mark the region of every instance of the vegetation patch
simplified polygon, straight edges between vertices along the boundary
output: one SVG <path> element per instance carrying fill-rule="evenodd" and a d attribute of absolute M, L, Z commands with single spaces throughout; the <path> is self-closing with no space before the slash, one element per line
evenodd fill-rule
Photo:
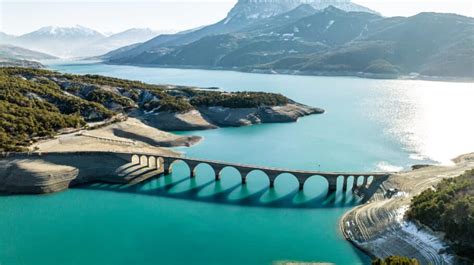
<path fill-rule="evenodd" d="M 53 135 L 58 130 L 71 127 L 76 128 L 85 125 L 85 121 L 80 114 L 81 109 L 98 107 L 98 111 L 105 111 L 104 116 L 110 114 L 106 109 L 102 109 L 93 104 L 89 105 L 79 99 L 67 99 L 63 96 L 58 88 L 50 85 L 38 85 L 32 82 L 23 80 L 19 77 L 9 75 L 0 70 L 0 151 L 23 151 L 27 145 L 31 143 L 31 139 L 35 137 L 44 137 Z M 62 111 L 53 103 L 58 103 L 63 109 Z M 86 105 L 81 107 L 81 103 Z"/>
<path fill-rule="evenodd" d="M 445 233 L 447 239 L 453 242 L 456 251 L 459 255 L 474 259 L 474 170 L 470 170 L 455 178 L 445 179 L 433 189 L 429 189 L 423 192 L 419 195 L 413 198 L 407 215 L 409 219 L 416 220 L 436 231 L 441 231 Z"/>
<path fill-rule="evenodd" d="M 254 108 L 262 106 L 281 106 L 290 103 L 290 100 L 284 96 L 280 94 L 267 93 L 261 92 L 239 92 L 231 93 L 209 92 L 199 92 L 191 99 L 190 103 L 194 106 L 200 107 L 201 106 L 219 106 L 231 108 Z"/>
<path fill-rule="evenodd" d="M 412 259 L 407 257 L 397 256 L 390 256 L 384 259 L 376 259 L 372 261 L 372 265 L 417 265 L 421 264 L 415 259 Z"/>
<path fill-rule="evenodd" d="M 79 128 L 85 126 L 87 122 L 103 121 L 121 112 L 125 113 L 131 109 L 136 108 L 143 111 L 182 113 L 201 107 L 221 106 L 231 108 L 254 108 L 262 106 L 279 106 L 292 102 L 287 98 L 279 94 L 256 92 L 242 92 L 230 93 L 214 91 L 205 91 L 187 87 L 177 87 L 147 84 L 142 82 L 95 75 L 79 75 L 63 74 L 48 70 L 10 67 L 0 68 L 0 151 L 22 151 L 38 137 L 47 137 L 52 136 L 60 130 L 67 128 Z"/>

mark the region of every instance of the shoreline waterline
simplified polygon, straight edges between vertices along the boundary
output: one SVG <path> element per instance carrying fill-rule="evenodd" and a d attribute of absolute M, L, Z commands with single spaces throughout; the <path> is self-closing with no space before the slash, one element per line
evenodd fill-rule
<path fill-rule="evenodd" d="M 169 65 L 139 64 L 133 64 L 129 63 L 119 64 L 100 59 L 98 60 L 92 60 L 86 59 L 84 60 L 79 60 L 79 62 L 83 61 L 85 65 L 92 63 L 119 66 L 130 66 L 146 68 L 177 69 L 186 70 L 186 69 L 195 70 L 223 71 L 244 73 L 251 74 L 278 75 L 298 76 L 319 77 L 338 77 L 340 78 L 347 77 L 380 80 L 392 80 L 421 81 L 446 82 L 457 83 L 473 83 L 474 79 L 467 77 L 434 76 L 418 75 L 399 75 L 381 74 L 361 72 L 323 72 L 319 71 L 313 72 L 308 72 L 282 69 L 276 70 L 271 69 L 265 70 L 248 70 L 244 68 L 222 67 L 189 66 Z M 58 60 L 45 61 L 46 64 L 63 60 L 67 62 L 71 60 L 67 59 L 60 59 Z"/>
<path fill-rule="evenodd" d="M 404 214 L 408 208 L 411 200 L 414 196 L 435 185 L 445 178 L 455 177 L 474 167 L 474 153 L 467 153 L 453 159 L 454 165 L 449 166 L 433 165 L 399 173 L 391 176 L 380 188 L 369 201 L 347 211 L 340 219 L 339 226 L 345 238 L 356 247 L 373 258 L 394 255 L 407 256 L 417 258 L 421 264 L 450 264 L 457 258 L 455 254 L 445 252 L 450 243 L 426 227 L 418 225 L 405 219 Z M 387 198 L 386 192 L 395 189 L 399 191 L 394 195 Z"/>
<path fill-rule="evenodd" d="M 344 265 L 367 264 L 371 259 L 345 240 L 339 228 L 339 221 L 343 214 L 356 205 L 349 199 L 338 195 L 331 204 L 315 203 L 319 195 L 317 178 L 298 197 L 291 193 L 297 189 L 297 183 L 287 176 L 277 180 L 275 193 L 263 190 L 269 183 L 260 182 L 257 172 L 251 178 L 253 182 L 248 189 L 234 188 L 239 176 L 229 171 L 219 185 L 211 184 L 212 173 L 207 167 L 200 168 L 195 181 L 185 179 L 188 173 L 185 165 L 181 165 L 172 176 L 128 189 L 106 185 L 96 185 L 78 188 L 50 196 L 31 197 L 27 196 L 1 197 L 3 213 L 0 225 L 12 229 L 0 231 L 0 236 L 10 248 L 0 249 L 0 256 L 5 263 L 21 253 L 27 264 L 33 264 L 32 258 L 45 248 L 23 243 L 40 241 L 46 244 L 59 246 L 58 260 L 68 261 L 63 256 L 67 255 L 88 264 L 108 257 L 107 263 L 120 264 L 124 258 L 134 259 L 134 263 L 148 264 L 158 260 L 167 264 L 185 263 L 206 264 L 270 264 L 276 260 L 325 261 Z M 144 81 L 150 83 L 189 85 L 203 87 L 220 87 L 226 91 L 264 91 L 280 93 L 304 104 L 318 106 L 328 110 L 326 114 L 306 117 L 298 122 L 289 124 L 266 124 L 247 127 L 178 133 L 182 135 L 197 135 L 206 140 L 189 148 L 175 148 L 189 157 L 298 169 L 340 171 L 375 171 L 378 165 L 408 168 L 414 164 L 430 164 L 436 161 L 446 161 L 455 155 L 473 149 L 467 140 L 472 138 L 472 128 L 466 126 L 460 117 L 470 111 L 467 107 L 472 94 L 469 84 L 396 80 L 251 74 L 227 71 L 186 70 L 98 65 L 54 65 L 50 67 L 63 72 L 82 74 L 97 74 Z M 307 201 L 315 207 L 298 209 L 289 208 L 245 207 L 248 203 L 228 205 L 227 201 L 234 202 L 240 198 L 259 203 L 293 204 Z M 87 257 L 79 257 L 69 250 L 79 248 L 90 253 Z M 26 220 L 21 229 L 14 221 L 20 218 Z M 193 201 L 194 196 L 205 198 L 206 203 Z M 52 232 L 46 237 L 39 232 L 45 230 Z M 38 261 L 48 264 L 47 256 Z M 134 245 L 140 245 L 140 253 L 136 252 Z M 78 221 L 87 217 L 87 224 Z M 173 256 L 174 252 L 188 255 Z M 66 233 L 70 240 L 63 240 Z M 79 245 L 73 242 L 88 242 Z"/>

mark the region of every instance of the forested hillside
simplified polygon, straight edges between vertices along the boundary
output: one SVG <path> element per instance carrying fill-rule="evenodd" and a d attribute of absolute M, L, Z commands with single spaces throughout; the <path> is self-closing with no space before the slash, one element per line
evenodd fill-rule
<path fill-rule="evenodd" d="M 441 231 L 445 233 L 447 238 L 454 243 L 457 252 L 461 255 L 474 259 L 474 170 L 471 170 L 458 177 L 444 180 L 433 189 L 429 189 L 423 192 L 419 195 L 413 198 L 410 208 L 407 214 L 408 218 L 416 220 L 436 231 Z"/>

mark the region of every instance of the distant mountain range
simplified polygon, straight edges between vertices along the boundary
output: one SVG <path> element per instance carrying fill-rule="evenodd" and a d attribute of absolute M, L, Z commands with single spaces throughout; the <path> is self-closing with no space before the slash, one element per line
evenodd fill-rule
<path fill-rule="evenodd" d="M 44 53 L 38 52 L 23 48 L 11 45 L 0 45 L 0 58 L 18 59 L 29 60 L 37 60 L 56 59 L 57 57 L 49 55 Z"/>
<path fill-rule="evenodd" d="M 415 72 L 424 75 L 462 77 L 474 78 L 474 18 L 466 17 L 453 14 L 423 13 L 410 17 L 396 17 L 386 18 L 371 10 L 347 1 L 330 0 L 240 0 L 225 19 L 215 24 L 192 31 L 176 34 L 161 35 L 143 43 L 125 47 L 106 54 L 102 58 L 110 63 L 121 64 L 144 64 L 162 66 L 216 68 L 258 71 L 317 74 L 345 74 L 366 73 L 385 76 L 398 76 Z"/>
<path fill-rule="evenodd" d="M 55 59 L 56 57 L 46 54 L 18 47 L 10 45 L 0 45 L 0 66 L 15 66 L 20 67 L 41 68 L 45 67 L 40 63 L 36 61 L 42 60 L 49 59 Z"/>
<path fill-rule="evenodd" d="M 160 33 L 147 29 L 140 29 L 136 28 L 127 30 L 110 36 L 106 36 L 99 32 L 82 26 L 66 27 L 56 27 L 48 26 L 20 36 L 12 36 L 4 33 L 0 33 L 0 44 L 9 44 L 51 54 L 60 57 L 86 57 L 100 55 L 123 46 L 145 41 L 157 36 Z"/>

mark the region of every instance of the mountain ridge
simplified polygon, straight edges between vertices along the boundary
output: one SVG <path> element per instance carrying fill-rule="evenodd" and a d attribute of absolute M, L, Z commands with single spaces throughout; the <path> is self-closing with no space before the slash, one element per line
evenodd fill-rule
<path fill-rule="evenodd" d="M 437 13 L 422 13 L 408 17 L 398 17 L 386 18 L 374 13 L 360 12 L 347 12 L 332 6 L 325 9 L 312 11 L 309 5 L 302 5 L 285 13 L 260 19 L 256 22 L 229 33 L 207 35 L 195 41 L 179 45 L 163 43 L 156 47 L 139 45 L 118 53 L 103 57 L 106 62 L 114 64 L 132 64 L 168 67 L 187 67 L 228 69 L 253 71 L 318 74 L 322 73 L 329 74 L 352 74 L 365 73 L 396 77 L 413 73 L 432 76 L 448 76 L 474 78 L 473 62 L 474 58 L 474 18 L 451 14 Z M 179 39 L 181 36 L 167 36 L 171 38 Z"/>
<path fill-rule="evenodd" d="M 262 20 L 277 16 L 290 11 L 302 5 L 307 5 L 311 6 L 316 10 L 324 8 L 333 5 L 349 11 L 354 10 L 364 11 L 372 13 L 377 13 L 367 8 L 355 4 L 348 0 L 239 0 L 235 6 L 230 10 L 225 18 L 218 22 L 188 33 L 183 34 L 165 35 L 158 36 L 150 40 L 127 51 L 129 55 L 124 54 L 120 57 L 124 57 L 136 56 L 146 51 L 151 51 L 158 50 L 162 47 L 167 46 L 172 46 L 185 45 L 198 40 L 204 37 L 219 34 L 225 34 L 235 32 Z M 114 52 L 115 56 L 119 56 L 118 54 Z M 106 53 L 104 56 L 107 57 Z"/>

